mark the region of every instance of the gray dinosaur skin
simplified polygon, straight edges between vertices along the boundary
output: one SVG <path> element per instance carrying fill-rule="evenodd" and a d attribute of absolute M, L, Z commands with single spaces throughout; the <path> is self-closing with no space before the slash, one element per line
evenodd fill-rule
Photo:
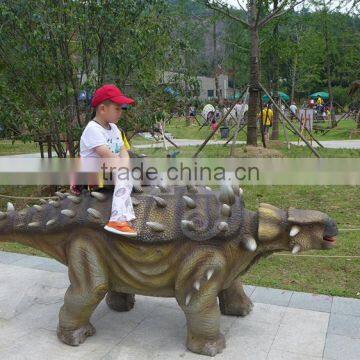
<path fill-rule="evenodd" d="M 134 239 L 123 238 L 104 231 L 103 227 L 110 214 L 112 193 L 108 191 L 101 193 L 83 192 L 80 197 L 58 194 L 60 200 L 25 209 L 17 213 L 9 204 L 7 212 L 0 213 L 0 241 L 18 242 L 39 249 L 67 266 L 70 282 L 59 316 L 58 338 L 65 343 L 76 347 L 96 332 L 90 321 L 90 316 L 105 295 L 108 306 L 115 311 L 130 311 L 134 306 L 136 294 L 163 297 L 175 297 L 186 317 L 187 325 L 186 348 L 196 353 L 213 356 L 225 349 L 225 339 L 220 330 L 220 314 L 245 317 L 254 306 L 244 291 L 241 278 L 260 258 L 279 251 L 290 251 L 297 252 L 312 249 L 329 249 L 334 246 L 337 229 L 336 223 L 320 211 L 294 209 L 282 210 L 269 204 L 261 204 L 257 212 L 248 211 L 244 207 L 241 188 L 223 187 L 219 193 L 205 188 L 184 187 L 170 188 L 146 187 L 133 194 L 133 202 L 137 218 L 134 224 L 138 230 L 138 237 Z"/>

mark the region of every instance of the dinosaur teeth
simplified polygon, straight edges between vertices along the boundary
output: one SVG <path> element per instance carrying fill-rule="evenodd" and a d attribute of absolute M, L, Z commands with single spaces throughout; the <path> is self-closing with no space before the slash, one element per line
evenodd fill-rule
<path fill-rule="evenodd" d="M 196 204 L 194 200 L 188 196 L 183 196 L 183 198 L 186 204 L 186 206 L 190 208 L 191 209 L 192 209 L 196 208 Z"/>
<path fill-rule="evenodd" d="M 33 223 L 29 223 L 28 226 L 34 228 L 41 226 L 40 225 L 40 223 L 38 222 L 31 222 Z"/>
<path fill-rule="evenodd" d="M 56 223 L 56 220 L 54 219 L 50 219 L 52 220 L 47 221 L 46 225 L 47 227 L 52 225 Z"/>
<path fill-rule="evenodd" d="M 164 225 L 157 222 L 146 222 L 147 227 L 148 226 L 153 230 L 157 232 L 161 232 L 165 231 L 165 227 Z"/>
<path fill-rule="evenodd" d="M 101 213 L 97 210 L 92 208 L 88 208 L 87 211 L 90 215 L 97 219 L 102 219 L 102 217 Z"/>
<path fill-rule="evenodd" d="M 181 225 L 189 230 L 195 230 L 195 223 L 194 225 L 193 221 L 185 220 L 181 220 Z"/>
<path fill-rule="evenodd" d="M 295 225 L 291 228 L 289 235 L 292 237 L 296 236 L 300 231 L 300 227 Z"/>
<path fill-rule="evenodd" d="M 91 192 L 91 196 L 95 198 L 100 201 L 105 201 L 107 197 L 103 193 L 97 192 Z"/>
<path fill-rule="evenodd" d="M 206 277 L 207 281 L 209 281 L 213 275 L 214 274 L 214 270 L 212 269 L 208 270 L 206 273 Z"/>
<path fill-rule="evenodd" d="M 59 197 L 61 199 L 63 199 L 67 197 L 68 196 L 63 193 L 58 191 L 54 193 L 56 194 L 55 195 Z"/>
<path fill-rule="evenodd" d="M 185 305 L 188 306 L 191 300 L 191 296 L 189 293 L 186 297 L 185 301 Z"/>
<path fill-rule="evenodd" d="M 66 197 L 68 198 L 68 199 L 74 203 L 79 204 L 81 201 L 81 197 L 71 195 Z"/>
<path fill-rule="evenodd" d="M 221 187 L 220 192 L 219 199 L 221 202 L 231 206 L 232 205 L 235 203 L 235 195 L 234 191 L 232 187 L 228 185 Z"/>
<path fill-rule="evenodd" d="M 7 209 L 8 213 L 10 211 L 15 211 L 15 207 L 14 206 L 11 202 L 8 202 L 7 205 Z"/>
<path fill-rule="evenodd" d="M 231 215 L 231 207 L 229 205 L 225 204 L 223 204 L 221 210 L 221 212 L 222 216 L 226 217 L 230 217 Z"/>
<path fill-rule="evenodd" d="M 200 289 L 200 282 L 198 281 L 196 281 L 193 286 L 194 286 L 194 287 L 198 292 Z"/>
<path fill-rule="evenodd" d="M 153 198 L 155 201 L 158 207 L 165 208 L 167 205 L 166 201 L 162 198 L 157 196 L 153 196 Z"/>
<path fill-rule="evenodd" d="M 61 211 L 61 215 L 62 214 L 66 216 L 71 218 L 75 217 L 76 213 L 72 210 L 68 209 L 65 209 Z"/>
<path fill-rule="evenodd" d="M 209 191 L 212 191 L 212 188 L 208 186 L 205 186 L 205 189 Z"/>
<path fill-rule="evenodd" d="M 293 248 L 292 250 L 292 254 L 294 254 L 294 255 L 298 253 L 298 251 L 299 253 L 301 249 L 300 245 L 296 244 Z"/>
<path fill-rule="evenodd" d="M 257 247 L 257 245 L 256 241 L 253 237 L 249 236 L 248 236 L 243 240 L 243 244 L 246 250 L 253 252 L 256 251 Z"/>
<path fill-rule="evenodd" d="M 2 220 L 6 218 L 7 216 L 7 214 L 3 212 L 0 211 L 0 220 Z"/>
<path fill-rule="evenodd" d="M 229 226 L 227 222 L 220 222 L 218 226 L 218 229 L 222 232 L 228 231 L 229 230 Z"/>
<path fill-rule="evenodd" d="M 34 207 L 38 212 L 39 210 L 39 212 L 43 210 L 43 207 L 39 205 L 33 205 L 33 209 Z"/>
<path fill-rule="evenodd" d="M 60 202 L 59 201 L 55 201 L 51 200 L 50 199 L 49 204 L 55 208 L 59 208 L 60 204 Z"/>
<path fill-rule="evenodd" d="M 134 206 L 138 206 L 140 203 L 141 202 L 137 199 L 133 197 L 131 197 L 132 205 Z"/>

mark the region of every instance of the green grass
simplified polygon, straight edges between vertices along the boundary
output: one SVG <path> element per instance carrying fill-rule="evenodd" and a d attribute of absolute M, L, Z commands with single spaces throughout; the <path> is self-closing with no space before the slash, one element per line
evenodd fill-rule
<path fill-rule="evenodd" d="M 166 128 L 166 132 L 170 132 L 175 139 L 205 139 L 210 132 L 210 126 L 204 126 L 200 131 L 200 127 L 196 125 L 187 126 L 184 118 L 173 118 L 170 123 Z M 349 135 L 351 130 L 355 130 L 357 125 L 353 119 L 347 119 L 340 122 L 338 126 L 327 133 L 328 134 L 323 135 L 319 132 L 317 133 L 313 132 L 314 137 L 320 141 L 331 140 L 349 140 Z M 288 130 L 289 141 L 297 141 L 299 138 L 289 131 Z M 241 131 L 239 135 L 238 140 L 246 140 L 246 135 L 244 131 Z M 285 140 L 285 137 L 282 126 L 280 126 L 280 140 Z M 352 139 L 360 139 L 360 135 L 352 136 Z M 319 124 L 319 126 L 326 127 L 327 125 L 323 124 Z M 214 139 L 219 137 L 218 133 Z M 201 119 L 198 117 L 199 121 Z M 233 129 L 231 133 L 232 135 Z"/>
<path fill-rule="evenodd" d="M 274 145 L 270 145 L 270 148 L 279 152 L 282 157 L 295 158 L 315 157 L 307 147 L 292 145 L 289 151 L 285 144 L 280 145 L 276 144 Z M 360 149 L 332 149 L 322 148 L 317 150 L 322 158 L 337 158 L 360 157 Z M 198 158 L 211 157 L 221 158 L 224 157 L 228 157 L 230 152 L 230 146 L 216 145 L 207 145 L 199 155 Z M 152 157 L 164 157 L 168 153 L 175 151 L 174 147 L 167 151 L 163 148 L 151 148 L 149 149 L 142 149 L 137 151 Z M 178 156 L 183 158 L 192 157 L 199 147 L 197 146 L 193 146 L 191 147 L 183 147 L 179 148 L 180 152 Z M 245 145 L 236 145 L 236 153 L 238 157 L 252 157 L 254 153 L 249 151 Z M 259 154 L 255 157 L 261 157 Z"/>
<path fill-rule="evenodd" d="M 18 141 L 13 142 L 10 140 L 0 140 L 0 155 L 4 156 L 7 155 L 11 155 L 29 153 L 33 153 L 40 152 L 40 150 L 37 144 L 33 142 L 29 142 L 25 143 Z"/>

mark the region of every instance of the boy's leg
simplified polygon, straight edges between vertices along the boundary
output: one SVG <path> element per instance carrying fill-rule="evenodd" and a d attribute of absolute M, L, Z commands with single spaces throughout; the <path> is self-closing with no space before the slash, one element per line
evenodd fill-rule
<path fill-rule="evenodd" d="M 135 215 L 131 199 L 131 194 L 133 186 L 131 180 L 119 180 L 115 182 L 112 206 L 111 218 L 107 225 L 105 226 L 105 230 L 109 231 L 116 234 L 120 235 L 133 237 L 137 236 L 137 233 L 128 222 L 135 219 Z"/>
<path fill-rule="evenodd" d="M 131 180 L 120 180 L 115 185 L 114 192 L 113 196 L 112 209 L 110 221 L 120 222 L 129 221 L 135 219 L 135 215 L 131 199 L 131 194 L 133 186 Z"/>

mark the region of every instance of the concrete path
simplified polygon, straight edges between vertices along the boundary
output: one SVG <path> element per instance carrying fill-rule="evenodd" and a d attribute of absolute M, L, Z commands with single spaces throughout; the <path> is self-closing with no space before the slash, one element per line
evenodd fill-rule
<path fill-rule="evenodd" d="M 58 315 L 68 283 L 66 268 L 53 260 L 23 255 L 0 252 L 0 358 L 5 360 L 80 359 L 92 360 L 97 359 L 149 359 L 206 359 L 186 350 L 184 345 L 185 335 L 185 319 L 174 299 L 166 299 L 137 296 L 135 309 L 126 313 L 118 313 L 111 310 L 102 301 L 91 320 L 97 330 L 97 334 L 78 347 L 69 347 L 58 341 L 56 335 Z M 227 340 L 227 347 L 222 354 L 217 355 L 216 359 L 266 360 L 313 360 L 318 359 L 337 360 L 358 360 L 360 352 L 360 300 L 318 295 L 259 287 L 247 286 L 246 290 L 255 304 L 253 312 L 245 318 L 221 316 L 221 328 Z"/>
<path fill-rule="evenodd" d="M 320 141 L 320 142 L 325 148 L 340 149 L 360 149 L 360 140 L 335 140 L 329 141 L 331 140 L 327 141 Z M 291 143 L 295 145 L 298 145 L 298 141 L 292 141 Z M 320 146 L 314 142 L 313 143 L 314 148 Z M 301 141 L 299 145 L 304 146 L 306 145 L 305 143 Z"/>

